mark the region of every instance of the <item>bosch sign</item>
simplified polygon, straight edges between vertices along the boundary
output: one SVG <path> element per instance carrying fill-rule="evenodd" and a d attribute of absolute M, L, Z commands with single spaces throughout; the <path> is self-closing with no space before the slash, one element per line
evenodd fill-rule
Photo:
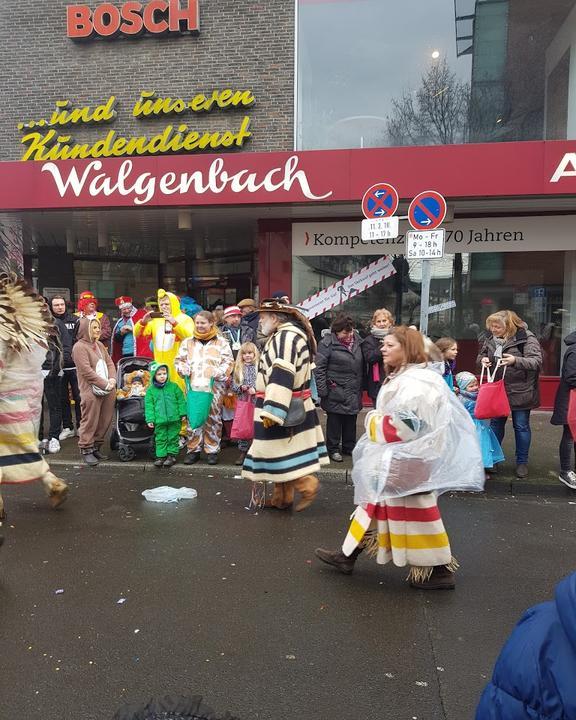
<path fill-rule="evenodd" d="M 67 36 L 76 41 L 95 37 L 108 38 L 119 36 L 136 37 L 148 34 L 155 36 L 177 33 L 199 33 L 199 0 L 184 0 L 188 7 L 181 7 L 181 0 L 151 0 L 146 3 L 131 0 L 118 6 L 108 2 L 96 6 L 93 10 L 87 5 L 71 5 L 67 7 Z"/>

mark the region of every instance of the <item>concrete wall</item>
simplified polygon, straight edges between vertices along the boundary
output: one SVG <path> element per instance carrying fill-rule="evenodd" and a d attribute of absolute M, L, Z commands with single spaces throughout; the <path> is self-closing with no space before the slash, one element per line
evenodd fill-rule
<path fill-rule="evenodd" d="M 74 41 L 66 37 L 66 5 L 73 4 L 64 0 L 20 0 L 16 3 L 2 3 L 0 10 L 0 53 L 2 72 L 2 111 L 0 115 L 0 160 L 16 160 L 22 157 L 21 131 L 17 129 L 17 123 L 49 118 L 56 100 L 69 99 L 76 105 L 103 103 L 110 95 L 116 95 L 118 117 L 111 125 L 77 126 L 69 130 L 76 142 L 95 142 L 113 128 L 121 135 L 153 135 L 162 131 L 167 124 L 185 122 L 192 131 L 237 130 L 245 113 L 250 115 L 253 136 L 244 146 L 243 151 L 291 150 L 293 146 L 294 64 L 294 3 L 290 0 L 200 0 L 200 32 L 198 36 L 185 35 L 180 37 Z M 132 108 L 143 90 L 156 90 L 159 95 L 189 99 L 196 94 L 224 88 L 253 90 L 257 102 L 251 107 L 139 120 L 131 116 Z M 88 2 L 94 8 L 96 0 Z"/>

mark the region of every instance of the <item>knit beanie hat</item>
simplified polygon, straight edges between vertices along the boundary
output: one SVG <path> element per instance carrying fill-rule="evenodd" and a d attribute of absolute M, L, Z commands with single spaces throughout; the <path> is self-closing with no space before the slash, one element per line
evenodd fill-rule
<path fill-rule="evenodd" d="M 458 373 L 455 377 L 456 382 L 460 391 L 466 391 L 466 389 L 471 382 L 477 380 L 476 376 L 472 373 L 467 371 L 463 371 Z"/>

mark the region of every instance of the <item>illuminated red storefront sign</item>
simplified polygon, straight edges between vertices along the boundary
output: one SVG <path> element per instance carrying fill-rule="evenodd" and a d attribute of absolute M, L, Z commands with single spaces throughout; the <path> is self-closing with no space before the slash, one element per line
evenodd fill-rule
<path fill-rule="evenodd" d="M 177 33 L 199 33 L 199 0 L 151 0 L 146 3 L 131 0 L 118 6 L 108 2 L 100 4 L 93 8 L 87 5 L 71 5 L 67 7 L 67 36 L 72 39 L 79 40 L 96 37 L 109 38 L 120 36 L 135 37 L 147 34 L 155 36 Z"/>

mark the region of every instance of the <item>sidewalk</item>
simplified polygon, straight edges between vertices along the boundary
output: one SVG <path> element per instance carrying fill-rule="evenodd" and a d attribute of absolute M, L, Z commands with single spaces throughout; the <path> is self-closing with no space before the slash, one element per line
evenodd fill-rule
<path fill-rule="evenodd" d="M 533 436 L 529 467 L 529 479 L 519 481 L 515 476 L 514 449 L 512 422 L 508 420 L 504 448 L 507 460 L 499 466 L 499 470 L 486 485 L 487 492 L 502 494 L 544 493 L 544 494 L 576 498 L 576 492 L 571 491 L 558 481 L 558 447 L 561 435 L 561 429 L 550 425 L 550 412 L 536 411 L 530 416 Z M 218 466 L 208 466 L 203 461 L 191 467 L 178 463 L 169 472 L 180 474 L 192 474 L 209 470 L 211 474 L 218 473 L 240 475 L 240 467 L 233 465 L 239 453 L 235 446 L 221 450 Z M 136 469 L 158 473 L 146 451 L 142 449 L 137 451 L 137 457 L 132 461 L 127 463 L 119 461 L 116 453 L 110 452 L 111 459 L 100 463 L 100 467 L 129 468 L 132 472 Z M 59 453 L 46 456 L 49 463 L 56 468 L 63 465 L 76 465 L 81 464 L 76 437 L 61 442 L 62 449 Z M 352 466 L 351 457 L 345 457 L 342 463 L 331 463 L 320 471 L 321 480 L 328 481 L 351 482 L 350 474 Z M 358 418 L 358 438 L 363 431 L 364 410 Z M 325 413 L 319 411 L 322 426 L 325 427 Z M 184 450 L 178 458 L 183 459 Z M 108 454 L 109 448 L 104 446 Z"/>

